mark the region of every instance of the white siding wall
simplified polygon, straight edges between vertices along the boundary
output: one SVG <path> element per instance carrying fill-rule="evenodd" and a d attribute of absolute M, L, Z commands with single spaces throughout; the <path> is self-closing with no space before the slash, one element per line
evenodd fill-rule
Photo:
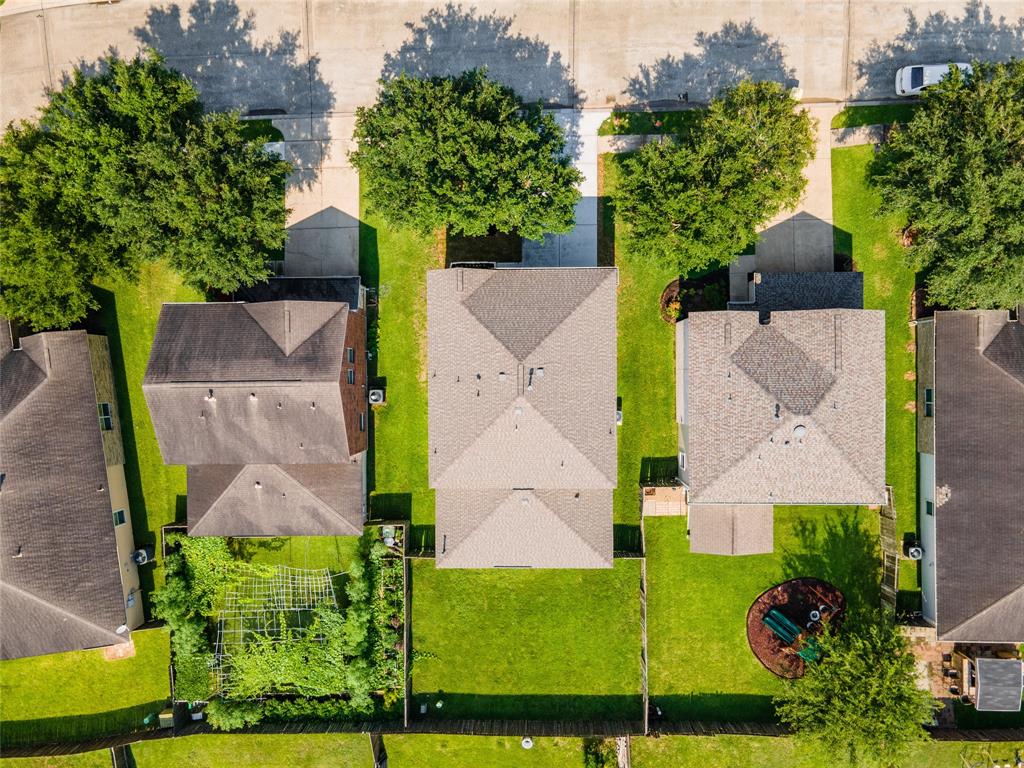
<path fill-rule="evenodd" d="M 919 512 L 921 540 L 924 555 L 921 565 L 922 597 L 922 610 L 924 618 L 932 624 L 936 624 L 936 544 L 935 517 L 926 513 L 927 503 L 931 502 L 934 508 L 935 492 L 935 461 L 933 455 L 921 453 L 917 455 L 919 460 Z"/>

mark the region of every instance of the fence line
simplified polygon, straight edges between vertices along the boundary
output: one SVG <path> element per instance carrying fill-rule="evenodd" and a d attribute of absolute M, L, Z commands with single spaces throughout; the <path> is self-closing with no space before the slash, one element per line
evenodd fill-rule
<path fill-rule="evenodd" d="M 403 557 L 403 597 L 404 603 L 403 640 L 403 671 L 404 685 L 403 708 L 403 726 L 408 729 L 410 722 L 410 703 L 412 690 L 410 661 L 411 651 L 411 590 L 410 586 L 411 576 L 408 558 Z"/>
<path fill-rule="evenodd" d="M 640 559 L 640 602 L 641 636 L 642 708 L 643 733 L 647 734 L 649 730 L 649 715 L 650 707 L 649 703 L 648 656 L 647 611 L 647 587 L 645 531 L 643 516 L 641 510 L 640 529 L 640 542 L 642 555 Z"/>

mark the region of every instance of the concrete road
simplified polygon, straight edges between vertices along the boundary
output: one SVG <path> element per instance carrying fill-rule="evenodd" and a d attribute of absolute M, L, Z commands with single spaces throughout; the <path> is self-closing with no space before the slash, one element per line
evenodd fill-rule
<path fill-rule="evenodd" d="M 268 110 L 278 115 L 299 169 L 289 183 L 288 203 L 293 209 L 287 269 L 306 274 L 345 268 L 356 259 L 358 180 L 343 157 L 355 109 L 374 100 L 378 79 L 395 73 L 448 74 L 483 65 L 529 100 L 598 111 L 617 104 L 671 105 L 685 99 L 701 102 L 725 85 L 747 76 L 801 87 L 805 101 L 892 98 L 894 70 L 908 62 L 979 58 L 1004 59 L 1024 52 L 1024 0 L 684 0 L 492 0 L 478 8 L 417 0 L 174 0 L 153 3 L 142 0 L 8 0 L 0 9 L 0 124 L 30 116 L 43 101 L 46 88 L 59 85 L 66 72 L 113 49 L 127 56 L 146 46 L 162 51 L 169 63 L 193 79 L 210 109 Z"/>

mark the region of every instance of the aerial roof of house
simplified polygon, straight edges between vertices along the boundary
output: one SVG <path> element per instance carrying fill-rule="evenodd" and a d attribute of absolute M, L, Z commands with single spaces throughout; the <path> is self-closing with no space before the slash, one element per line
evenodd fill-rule
<path fill-rule="evenodd" d="M 702 504 L 688 505 L 688 526 L 690 534 L 690 553 L 729 555 L 745 555 L 771 553 L 774 548 L 774 507 L 769 504 L 740 504 L 736 505 Z"/>
<path fill-rule="evenodd" d="M 938 634 L 942 639 L 993 642 L 1024 642 L 1024 510 L 1024 451 L 1022 447 L 1024 416 L 1024 328 L 1019 321 L 1010 322 L 1006 311 L 962 311 L 935 313 L 935 501 Z"/>
<path fill-rule="evenodd" d="M 0 658 L 13 658 L 110 645 L 127 641 L 128 636 L 115 631 L 126 622 L 121 577 L 86 331 L 49 332 L 23 337 L 15 350 L 7 321 L 0 321 L 0 568 L 0 610 L 4 629 L 0 636 Z"/>
<path fill-rule="evenodd" d="M 1024 663 L 1019 659 L 993 658 L 977 658 L 975 662 L 977 673 L 977 695 L 975 704 L 978 711 L 1010 712 L 1020 712 L 1022 704 L 1022 689 L 1024 689 Z"/>
<path fill-rule="evenodd" d="M 485 567 L 561 567 L 588 568 L 611 567 L 613 552 L 612 491 L 607 490 L 448 490 L 437 492 L 436 561 L 438 567 L 480 568 Z"/>
<path fill-rule="evenodd" d="M 728 309 L 768 311 L 823 309 L 863 309 L 863 272 L 769 272 L 756 274 L 753 288 L 753 302 L 730 302 Z"/>
<path fill-rule="evenodd" d="M 187 518 L 189 535 L 197 536 L 327 536 L 360 535 L 363 530 L 363 462 L 358 460 L 343 464 L 314 464 L 280 465 L 269 464 L 188 466 L 188 492 Z"/>
<path fill-rule="evenodd" d="M 319 464 L 348 462 L 352 456 L 365 450 L 365 445 L 350 445 L 340 384 L 344 364 L 346 332 L 350 313 L 347 303 L 287 300 L 256 303 L 201 303 L 163 304 L 143 385 L 143 391 L 166 464 Z"/>
<path fill-rule="evenodd" d="M 677 407 L 688 434 L 689 497 L 694 504 L 881 504 L 885 498 L 885 364 L 884 315 L 881 311 L 829 309 L 774 312 L 767 316 L 747 311 L 692 312 L 686 321 L 677 325 Z"/>
<path fill-rule="evenodd" d="M 616 297 L 617 271 L 613 268 L 493 269 L 454 268 L 427 273 L 429 437 L 429 479 L 434 488 L 510 488 L 613 489 L 616 483 Z"/>

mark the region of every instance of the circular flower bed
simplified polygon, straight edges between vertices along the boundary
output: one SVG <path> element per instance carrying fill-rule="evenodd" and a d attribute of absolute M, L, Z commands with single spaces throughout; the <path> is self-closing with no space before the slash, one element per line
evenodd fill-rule
<path fill-rule="evenodd" d="M 805 661 L 797 654 L 807 640 L 821 631 L 823 621 L 835 622 L 840 620 L 845 609 L 845 597 L 834 585 L 818 579 L 806 577 L 789 580 L 764 592 L 754 602 L 747 613 L 747 638 L 752 651 L 765 668 L 781 678 L 795 679 L 804 675 Z M 788 646 L 763 620 L 773 609 L 801 631 L 802 639 Z"/>

